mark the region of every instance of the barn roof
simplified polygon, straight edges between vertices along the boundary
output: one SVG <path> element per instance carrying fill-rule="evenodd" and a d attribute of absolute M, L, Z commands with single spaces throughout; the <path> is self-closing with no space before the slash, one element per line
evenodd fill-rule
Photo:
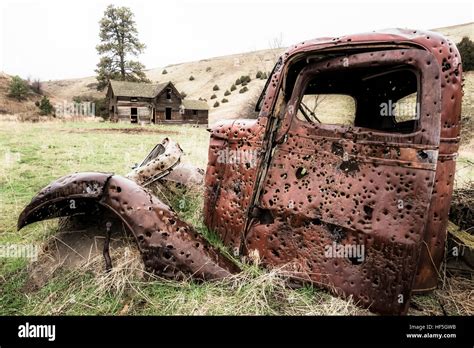
<path fill-rule="evenodd" d="M 183 99 L 182 101 L 182 105 L 183 105 L 185 109 L 198 110 L 209 110 L 209 108 L 208 104 L 204 101 L 199 100 L 195 100 Z"/>
<path fill-rule="evenodd" d="M 153 98 L 163 90 L 169 83 L 154 84 L 133 82 L 123 81 L 117 81 L 111 80 L 110 83 L 113 92 L 115 96 L 136 97 Z"/>

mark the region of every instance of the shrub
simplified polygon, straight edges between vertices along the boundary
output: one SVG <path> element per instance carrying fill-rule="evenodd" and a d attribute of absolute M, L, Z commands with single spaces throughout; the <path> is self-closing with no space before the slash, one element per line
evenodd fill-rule
<path fill-rule="evenodd" d="M 14 76 L 10 82 L 9 87 L 9 95 L 10 97 L 15 98 L 19 101 L 26 99 L 29 89 L 27 82 L 22 79 L 18 76 Z"/>
<path fill-rule="evenodd" d="M 215 108 L 219 107 L 220 105 L 218 101 L 216 101 L 213 106 Z"/>
<path fill-rule="evenodd" d="M 266 80 L 268 77 L 268 76 L 266 72 L 263 72 L 261 78 L 262 80 Z"/>
<path fill-rule="evenodd" d="M 187 97 L 187 94 L 183 91 L 180 92 L 180 93 L 183 99 Z"/>
<path fill-rule="evenodd" d="M 194 76 L 191 75 L 189 78 L 190 82 L 191 81 L 195 80 Z"/>
<path fill-rule="evenodd" d="M 236 89 L 236 85 L 234 84 L 233 83 L 230 89 L 230 91 L 235 91 Z"/>
<path fill-rule="evenodd" d="M 42 87 L 41 83 L 39 79 L 36 79 L 31 82 L 30 87 L 32 91 L 38 94 L 42 94 Z"/>
<path fill-rule="evenodd" d="M 248 84 L 247 81 L 242 81 L 242 84 L 240 85 L 245 86 Z"/>
<path fill-rule="evenodd" d="M 73 102 L 77 104 L 79 103 L 91 101 L 89 100 L 91 99 L 85 96 L 73 96 L 72 99 Z"/>
<path fill-rule="evenodd" d="M 239 90 L 239 94 L 240 92 L 241 94 L 247 92 L 248 90 L 248 88 L 244 86 L 244 87 Z"/>
<path fill-rule="evenodd" d="M 474 42 L 472 41 L 467 37 L 463 37 L 461 41 L 457 46 L 461 56 L 463 70 L 466 71 L 474 70 Z"/>
<path fill-rule="evenodd" d="M 261 71 L 258 71 L 256 74 L 256 78 L 259 79 L 261 79 L 263 74 Z"/>
<path fill-rule="evenodd" d="M 213 91 L 218 91 L 219 90 L 219 86 L 216 84 L 215 86 L 214 84 Z"/>
<path fill-rule="evenodd" d="M 228 90 L 226 90 L 224 94 L 224 96 L 227 96 L 231 94 L 232 93 Z"/>
<path fill-rule="evenodd" d="M 206 72 L 209 72 L 213 69 L 211 67 L 207 67 L 206 70 Z"/>
<path fill-rule="evenodd" d="M 241 83 L 241 79 L 239 78 L 235 81 L 235 85 L 240 85 Z"/>
<path fill-rule="evenodd" d="M 167 74 L 168 73 L 166 69 L 165 68 L 162 72 L 162 74 Z"/>
<path fill-rule="evenodd" d="M 241 78 L 240 78 L 242 82 L 246 82 L 247 83 L 251 81 L 251 79 L 249 75 L 244 75 L 246 76 L 241 76 Z"/>
<path fill-rule="evenodd" d="M 36 102 L 35 104 L 39 107 L 40 111 L 40 115 L 49 115 L 53 113 L 54 109 L 48 97 L 44 96 L 43 96 L 40 102 Z"/>
<path fill-rule="evenodd" d="M 227 103 L 228 101 L 228 99 L 224 98 L 220 101 L 223 103 Z"/>
<path fill-rule="evenodd" d="M 213 94 L 210 98 L 210 99 L 214 99 L 217 98 L 216 94 Z"/>
<path fill-rule="evenodd" d="M 94 98 L 93 101 L 95 104 L 95 110 L 96 116 L 99 116 L 103 118 L 104 119 L 108 119 L 109 116 L 108 103 L 106 98 Z"/>
<path fill-rule="evenodd" d="M 95 116 L 99 116 L 103 118 L 104 119 L 108 119 L 109 116 L 108 103 L 106 98 L 96 98 L 92 96 L 88 95 L 84 95 L 86 96 L 74 96 L 72 99 L 74 103 L 82 103 L 87 102 L 94 103 L 95 105 Z"/>

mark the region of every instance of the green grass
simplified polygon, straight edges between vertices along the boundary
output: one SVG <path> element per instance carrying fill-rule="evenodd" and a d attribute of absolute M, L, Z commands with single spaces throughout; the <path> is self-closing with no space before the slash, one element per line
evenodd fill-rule
<path fill-rule="evenodd" d="M 288 288 L 280 270 L 264 270 L 254 265 L 242 264 L 244 272 L 226 281 L 199 283 L 189 280 L 179 282 L 161 279 L 151 279 L 144 274 L 140 257 L 132 241 L 127 241 L 126 247 L 111 249 L 111 255 L 115 266 L 110 273 L 103 272 L 103 260 L 99 255 L 76 269 L 57 268 L 39 289 L 28 288 L 30 273 L 28 260 L 17 258 L 0 258 L 0 315 L 12 314 L 51 315 L 104 315 L 108 314 L 161 315 L 197 314 L 214 315 L 256 314 L 273 315 L 369 314 L 354 305 L 352 300 L 343 300 L 330 295 L 325 291 L 308 286 L 295 290 Z M 185 152 L 185 160 L 205 169 L 207 158 L 209 134 L 203 127 L 151 125 L 145 127 L 143 132 L 137 132 L 141 126 L 92 122 L 54 122 L 30 123 L 0 122 L 0 217 L 0 246 L 11 243 L 44 245 L 58 230 L 57 219 L 33 224 L 17 233 L 16 222 L 22 209 L 40 189 L 59 177 L 73 172 L 86 171 L 105 171 L 125 175 L 134 163 L 140 162 L 151 149 L 167 135 L 178 143 Z M 180 212 L 181 217 L 193 225 L 215 245 L 223 248 L 216 236 L 208 232 L 202 222 L 202 194 L 198 192 L 188 192 L 185 197 L 186 205 Z M 436 295 L 418 298 L 418 303 L 436 303 Z M 135 129 L 133 133 L 123 133 L 130 128 Z M 170 204 L 177 203 L 173 197 Z M 131 249 L 132 255 L 126 252 Z"/>

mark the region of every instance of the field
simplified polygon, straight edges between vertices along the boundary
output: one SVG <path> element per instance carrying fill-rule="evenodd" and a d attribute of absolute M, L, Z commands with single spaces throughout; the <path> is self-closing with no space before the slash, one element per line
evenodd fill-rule
<path fill-rule="evenodd" d="M 110 273 L 105 273 L 101 253 L 93 253 L 73 264 L 63 263 L 47 269 L 20 258 L 0 258 L 0 314 L 51 315 L 97 314 L 174 315 L 264 314 L 273 315 L 366 315 L 370 312 L 358 308 L 351 299 L 345 300 L 333 297 L 326 291 L 307 286 L 295 290 L 285 286 L 285 277 L 281 270 L 262 270 L 257 265 L 241 264 L 245 272 L 226 281 L 199 283 L 189 280 L 179 282 L 153 278 L 142 271 L 139 253 L 130 239 L 112 242 L 111 256 L 115 266 Z M 34 244 L 42 247 L 41 258 L 49 257 L 45 247 L 57 243 L 58 219 L 30 225 L 20 232 L 16 232 L 16 221 L 20 212 L 38 190 L 60 176 L 79 171 L 108 171 L 126 175 L 133 163 L 140 162 L 153 146 L 167 136 L 178 142 L 185 151 L 185 160 L 205 169 L 209 134 L 205 129 L 185 126 L 137 126 L 96 122 L 68 122 L 52 121 L 36 123 L 27 123 L 0 121 L 0 244 Z M 443 284 L 433 294 L 413 297 L 409 315 L 472 315 L 473 282 L 462 278 L 443 277 Z M 193 225 L 214 243 L 219 244 L 203 225 L 201 216 L 202 196 L 194 191 L 187 194 L 187 208 L 180 211 L 181 216 Z"/>

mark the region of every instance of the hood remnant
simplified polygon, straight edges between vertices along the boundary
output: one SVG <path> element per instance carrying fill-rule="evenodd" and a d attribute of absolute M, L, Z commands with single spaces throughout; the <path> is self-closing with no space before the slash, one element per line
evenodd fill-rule
<path fill-rule="evenodd" d="M 205 189 L 204 222 L 236 256 L 256 256 L 265 267 L 292 265 L 293 277 L 325 287 L 339 296 L 352 296 L 359 305 L 381 314 L 406 314 L 412 292 L 424 292 L 435 288 L 443 256 L 459 139 L 462 69 L 460 56 L 454 44 L 438 33 L 404 30 L 392 30 L 333 38 L 322 38 L 292 46 L 279 59 L 268 80 L 257 105 L 259 119 L 226 121 L 212 127 L 207 168 L 204 180 Z M 98 205 L 114 212 L 135 236 L 147 269 L 163 276 L 171 277 L 191 275 L 201 279 L 219 279 L 240 271 L 231 260 L 220 253 L 166 205 L 145 188 L 156 182 L 164 186 L 198 184 L 204 181 L 202 171 L 180 161 L 183 152 L 176 143 L 167 139 L 157 145 L 146 159 L 125 178 L 116 175 L 100 173 L 81 173 L 61 178 L 40 192 L 20 215 L 18 227 L 49 218 L 91 213 Z"/>
<path fill-rule="evenodd" d="M 197 185 L 202 184 L 204 172 L 200 169 L 193 166 L 188 163 L 181 162 L 181 158 L 183 151 L 176 142 L 166 138 L 159 144 L 157 144 L 144 161 L 130 172 L 127 177 L 145 188 L 161 179 L 179 184 L 188 186 L 192 184 Z"/>
<path fill-rule="evenodd" d="M 134 236 L 142 255 L 146 270 L 161 276 L 176 278 L 191 276 L 201 279 L 220 279 L 235 273 L 239 269 L 232 262 L 214 250 L 210 244 L 198 233 L 184 222 L 167 206 L 141 186 L 130 180 L 117 175 L 91 172 L 68 175 L 57 180 L 39 192 L 21 214 L 18 223 L 19 229 L 33 222 L 58 217 L 89 214 L 100 206 L 117 216 Z M 110 268 L 110 260 L 106 255 L 107 267 Z"/>

